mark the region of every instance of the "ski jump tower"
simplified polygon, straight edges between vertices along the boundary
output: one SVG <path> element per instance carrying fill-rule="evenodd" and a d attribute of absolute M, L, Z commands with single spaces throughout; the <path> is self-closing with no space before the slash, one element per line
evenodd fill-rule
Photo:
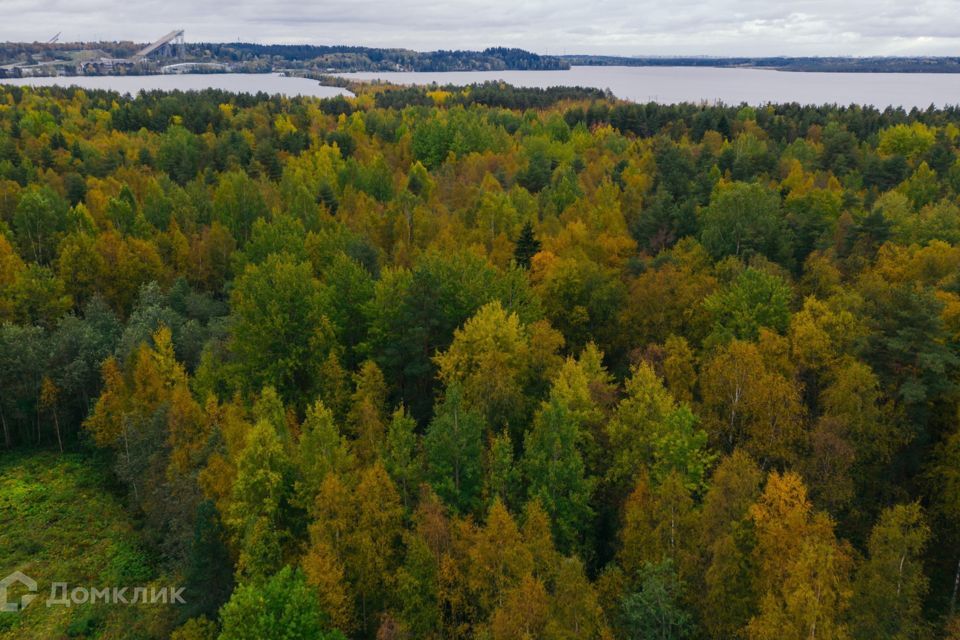
<path fill-rule="evenodd" d="M 159 57 L 171 57 L 182 58 L 184 53 L 184 29 L 172 31 L 156 41 L 140 50 L 133 56 L 133 60 L 139 61 L 155 53 Z"/>

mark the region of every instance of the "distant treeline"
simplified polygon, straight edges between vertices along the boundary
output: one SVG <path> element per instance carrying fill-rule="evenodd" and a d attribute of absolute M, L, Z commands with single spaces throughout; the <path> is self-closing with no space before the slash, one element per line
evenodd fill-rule
<path fill-rule="evenodd" d="M 248 71 L 264 71 L 276 68 L 293 68 L 318 71 L 380 71 L 384 70 L 435 71 L 557 70 L 568 69 L 570 64 L 554 56 L 542 56 L 522 49 L 498 47 L 477 51 L 440 51 L 421 52 L 405 49 L 389 49 L 348 46 L 264 45 L 248 43 L 188 43 L 185 48 L 185 57 L 191 60 L 233 63 Z M 131 57 L 143 45 L 130 42 L 93 42 L 89 43 L 0 43 L 0 63 L 70 60 L 79 51 L 90 51 L 109 57 Z"/>
<path fill-rule="evenodd" d="M 119 58 L 130 57 L 143 46 L 128 41 L 123 42 L 94 42 L 72 43 L 44 43 L 0 42 L 0 64 L 21 63 L 31 63 L 40 61 L 69 60 L 78 52 L 94 52 L 109 57 Z"/>
<path fill-rule="evenodd" d="M 467 87 L 448 85 L 431 89 L 453 93 L 447 103 L 468 106 L 473 104 L 509 109 L 547 108 L 565 100 L 601 100 L 612 97 L 602 90 L 596 88 L 559 86 L 546 88 L 518 87 L 496 82 L 488 82 L 480 84 L 474 84 Z M 407 106 L 432 106 L 434 102 L 427 90 L 421 87 L 391 88 L 375 95 L 376 106 L 380 108 L 403 108 Z"/>
<path fill-rule="evenodd" d="M 192 60 L 231 63 L 248 72 L 290 68 L 319 73 L 331 71 L 393 71 L 398 70 L 427 72 L 454 71 L 562 70 L 575 66 L 658 66 L 741 68 L 764 68 L 788 71 L 934 73 L 960 73 L 960 57 L 793 57 L 783 56 L 761 57 L 642 57 L 587 55 L 546 56 L 516 48 L 492 47 L 482 51 L 444 50 L 421 52 L 408 49 L 340 45 L 330 46 L 234 43 L 188 43 L 185 48 L 186 57 Z M 59 43 L 0 43 L 0 63 L 69 60 L 79 51 L 88 51 L 116 58 L 130 57 L 145 44 L 126 41 L 111 42 Z"/>
<path fill-rule="evenodd" d="M 763 57 L 759 58 L 739 57 L 639 57 L 576 55 L 567 55 L 560 58 L 572 66 L 661 66 L 740 68 L 767 68 L 786 71 L 827 72 L 847 72 L 932 73 L 960 73 L 960 57 L 882 57 L 862 58 L 840 57 Z"/>
<path fill-rule="evenodd" d="M 540 55 L 520 49 L 504 48 L 489 48 L 482 51 L 445 51 L 419 52 L 403 49 L 386 49 L 348 46 L 264 45 L 245 43 L 207 43 L 192 46 L 208 51 L 219 60 L 238 62 L 267 57 L 324 69 L 347 70 L 393 70 L 400 69 L 417 71 L 532 70 L 556 70 L 569 68 L 569 64 L 556 57 Z"/>

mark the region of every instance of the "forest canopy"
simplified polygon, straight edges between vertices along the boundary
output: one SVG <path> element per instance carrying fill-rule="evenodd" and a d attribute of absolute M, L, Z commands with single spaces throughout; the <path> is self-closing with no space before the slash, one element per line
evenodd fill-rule
<path fill-rule="evenodd" d="M 355 97 L 324 100 L 218 92 L 121 94 L 74 89 L 0 87 L 0 455 L 56 452 L 109 465 L 160 571 L 186 585 L 186 606 L 152 609 L 140 623 L 145 638 L 550 638 L 960 639 L 957 584 L 960 577 L 960 109 L 904 110 L 802 105 L 728 106 L 632 104 L 589 90 L 538 90 L 479 84 L 468 88 L 366 86 Z"/>

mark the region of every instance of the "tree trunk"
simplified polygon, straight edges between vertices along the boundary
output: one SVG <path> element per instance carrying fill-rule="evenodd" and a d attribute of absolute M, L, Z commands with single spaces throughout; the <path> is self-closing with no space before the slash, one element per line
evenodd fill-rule
<path fill-rule="evenodd" d="M 950 615 L 951 619 L 954 616 L 956 608 L 956 602 L 958 593 L 958 589 L 960 589 L 960 560 L 958 560 L 953 589 L 950 605 Z"/>
<path fill-rule="evenodd" d="M 41 399 L 38 391 L 36 410 L 36 421 L 37 443 L 38 447 L 41 443 Z"/>
<path fill-rule="evenodd" d="M 130 459 L 129 443 L 127 435 L 127 430 L 126 421 L 124 421 L 123 431 L 125 450 L 128 468 L 131 466 Z M 131 477 L 131 485 L 134 493 L 134 497 L 138 507 L 140 507 L 139 494 L 137 487 L 136 480 Z"/>
<path fill-rule="evenodd" d="M 5 418 L 4 412 L 0 408 L 0 422 L 2 424 L 4 439 L 5 449 L 12 449 L 12 438 L 7 424 Z"/>
<path fill-rule="evenodd" d="M 59 448 L 60 454 L 63 454 L 63 446 L 59 424 L 57 413 L 54 407 L 53 414 L 55 431 Z"/>
<path fill-rule="evenodd" d="M 897 598 L 899 599 L 901 592 L 902 585 L 903 567 L 905 562 L 906 554 L 905 552 L 900 559 L 898 572 L 897 585 Z"/>
<path fill-rule="evenodd" d="M 83 417 L 84 421 L 89 414 L 90 402 L 89 397 L 85 389 L 81 389 L 81 406 L 84 407 L 83 413 Z M 78 445 L 81 440 L 81 436 L 82 428 L 79 428 L 75 430 L 76 441 Z"/>

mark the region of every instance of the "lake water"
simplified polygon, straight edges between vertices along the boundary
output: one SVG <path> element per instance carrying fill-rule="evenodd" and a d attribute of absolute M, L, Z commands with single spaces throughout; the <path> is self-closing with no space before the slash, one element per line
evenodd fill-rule
<path fill-rule="evenodd" d="M 467 84 L 492 80 L 500 80 L 519 86 L 535 87 L 566 86 L 583 86 L 609 89 L 619 98 L 641 102 L 653 101 L 663 103 L 696 102 L 757 105 L 772 102 L 797 102 L 803 104 L 865 104 L 883 108 L 890 105 L 908 108 L 960 104 L 960 74 L 845 73 L 784 72 L 770 70 L 680 67 L 574 67 L 563 71 L 431 72 L 373 72 L 336 74 L 342 77 L 361 80 L 380 79 L 401 84 Z"/>
<path fill-rule="evenodd" d="M 184 74 L 129 76 L 42 77 L 11 79 L 0 79 L 0 83 L 31 86 L 77 86 L 87 89 L 104 89 L 133 94 L 143 90 L 200 90 L 212 88 L 234 92 L 254 94 L 261 91 L 272 95 L 330 97 L 341 95 L 352 95 L 349 91 L 336 87 L 321 86 L 317 81 L 304 78 L 286 77 L 279 74 Z"/>
<path fill-rule="evenodd" d="M 867 104 L 882 108 L 890 105 L 908 108 L 960 104 L 960 74 L 829 73 L 783 72 L 769 70 L 678 67 L 575 67 L 564 71 L 437 72 L 370 72 L 337 74 L 342 77 L 360 80 L 380 79 L 400 84 L 467 84 L 495 80 L 528 87 L 585 86 L 611 90 L 616 97 L 640 102 L 653 101 L 664 103 L 696 102 L 757 105 L 772 102 Z M 178 75 L 61 77 L 0 80 L 6 83 L 31 86 L 74 85 L 86 88 L 109 89 L 132 94 L 142 90 L 194 90 L 214 88 L 237 92 L 326 97 L 351 94 L 344 89 L 324 86 L 313 80 L 270 74 L 183 74 Z"/>

